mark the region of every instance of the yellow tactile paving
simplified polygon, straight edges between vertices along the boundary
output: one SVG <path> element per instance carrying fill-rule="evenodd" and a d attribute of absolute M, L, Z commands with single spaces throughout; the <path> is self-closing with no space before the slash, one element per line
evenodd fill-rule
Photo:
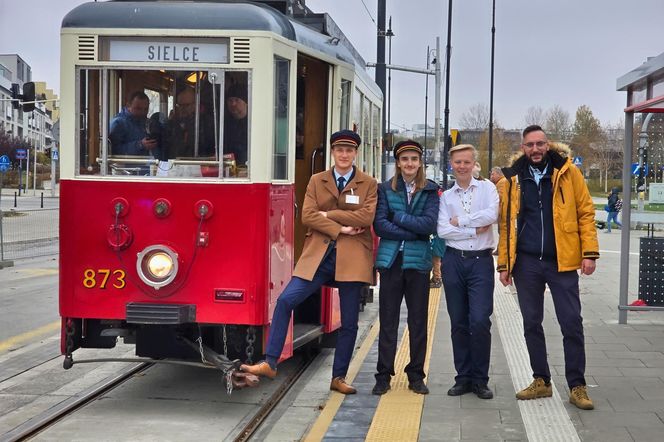
<path fill-rule="evenodd" d="M 418 441 L 420 423 L 424 400 L 424 396 L 408 390 L 408 380 L 406 375 L 403 371 L 409 359 L 409 348 L 408 329 L 406 328 L 397 353 L 395 363 L 396 376 L 392 377 L 391 390 L 381 397 L 370 428 L 366 437 L 366 441 Z M 441 294 L 441 288 L 430 289 L 428 325 L 427 355 L 425 361 L 424 371 L 428 374 L 432 346 Z"/>
<path fill-rule="evenodd" d="M 308 433 L 304 438 L 305 442 L 321 441 L 335 416 L 345 397 L 343 394 L 336 392 L 331 392 L 330 397 L 326 403 L 325 407 Z M 354 356 L 349 367 L 346 377 L 347 382 L 352 383 L 360 369 L 362 364 L 378 335 L 379 331 L 379 324 L 377 320 L 373 324 L 362 344 Z"/>

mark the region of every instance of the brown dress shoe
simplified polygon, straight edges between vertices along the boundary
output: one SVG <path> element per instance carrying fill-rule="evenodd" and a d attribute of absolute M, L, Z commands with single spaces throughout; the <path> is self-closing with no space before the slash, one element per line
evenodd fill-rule
<path fill-rule="evenodd" d="M 244 372 L 252 374 L 258 376 L 264 376 L 274 380 L 277 374 L 277 370 L 272 368 L 266 361 L 263 361 L 254 365 L 250 365 L 242 364 L 239 369 Z"/>
<path fill-rule="evenodd" d="M 358 391 L 351 385 L 347 384 L 344 377 L 336 377 L 332 379 L 330 386 L 330 390 L 337 391 L 343 394 L 354 394 Z"/>

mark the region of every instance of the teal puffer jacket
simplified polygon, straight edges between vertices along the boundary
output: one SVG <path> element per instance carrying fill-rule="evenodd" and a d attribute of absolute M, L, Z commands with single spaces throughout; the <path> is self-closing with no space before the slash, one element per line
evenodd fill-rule
<path fill-rule="evenodd" d="M 408 205 L 404 182 L 400 178 L 396 192 L 391 189 L 391 181 L 387 181 L 378 185 L 378 200 L 374 225 L 374 231 L 381 238 L 376 259 L 376 268 L 380 270 L 391 267 L 399 251 L 400 245 L 404 241 L 402 269 L 413 269 L 428 273 L 432 267 L 432 253 L 430 239 L 430 235 L 436 231 L 439 201 L 436 184 L 428 180 L 425 188 L 415 194 L 410 204 Z"/>

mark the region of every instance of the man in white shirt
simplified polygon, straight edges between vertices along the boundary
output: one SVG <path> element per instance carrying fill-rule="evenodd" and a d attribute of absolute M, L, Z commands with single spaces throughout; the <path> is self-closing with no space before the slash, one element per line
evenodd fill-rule
<path fill-rule="evenodd" d="M 491 316 L 493 308 L 494 272 L 492 254 L 495 244 L 492 226 L 498 218 L 499 198 L 495 187 L 489 180 L 473 178 L 473 169 L 477 159 L 477 151 L 472 145 L 464 144 L 453 147 L 449 152 L 451 165 L 457 182 L 451 189 L 443 193 L 440 204 L 437 230 L 438 236 L 446 240 L 446 252 L 443 258 L 442 276 L 448 311 L 450 319 L 455 368 L 457 372 L 454 386 L 447 391 L 449 396 L 457 396 L 473 391 L 480 399 L 492 399 L 493 393 L 488 386 L 488 376 L 491 342 Z"/>

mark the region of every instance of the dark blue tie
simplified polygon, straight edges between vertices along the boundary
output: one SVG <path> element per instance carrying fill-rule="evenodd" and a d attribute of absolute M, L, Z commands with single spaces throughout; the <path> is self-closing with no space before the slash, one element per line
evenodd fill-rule
<path fill-rule="evenodd" d="M 338 190 L 340 194 L 343 190 L 345 186 L 345 178 L 342 176 L 337 179 L 338 185 Z"/>

